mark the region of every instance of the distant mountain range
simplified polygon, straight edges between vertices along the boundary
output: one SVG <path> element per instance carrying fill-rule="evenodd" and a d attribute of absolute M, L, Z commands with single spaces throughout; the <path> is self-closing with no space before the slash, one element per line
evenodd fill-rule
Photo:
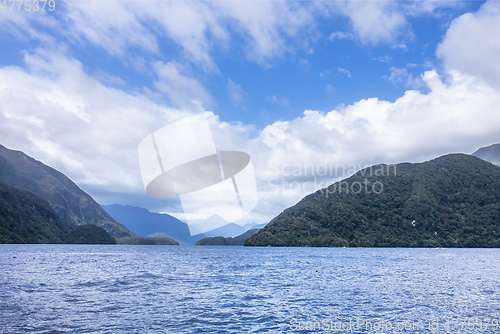
<path fill-rule="evenodd" d="M 213 216 L 199 222 L 216 220 L 225 226 L 196 236 L 190 235 L 188 226 L 184 222 L 166 214 L 151 213 L 146 209 L 128 206 L 116 205 L 104 206 L 106 211 L 65 175 L 19 151 L 9 150 L 0 144 L 0 182 L 3 199 L 0 208 L 0 220 L 3 224 L 0 228 L 0 242 L 29 243 L 63 243 L 71 239 L 75 242 L 85 242 L 92 233 L 96 233 L 93 243 L 99 243 L 99 240 L 106 240 L 99 229 L 89 226 L 72 232 L 73 236 L 66 238 L 66 234 L 74 227 L 89 225 L 101 227 L 121 243 L 134 244 L 177 244 L 175 240 L 187 244 L 193 244 L 198 240 L 211 236 L 235 236 L 247 231 L 253 225 L 243 226 L 226 222 L 220 216 Z M 23 214 L 31 217 L 23 220 Z M 33 211 L 34 206 L 42 211 Z M 30 206 L 24 205 L 30 202 Z"/>
<path fill-rule="evenodd" d="M 114 204 L 101 206 L 116 220 L 138 235 L 145 237 L 168 237 L 173 239 L 182 244 L 193 244 L 197 241 L 204 238 L 217 236 L 226 237 L 230 237 L 237 236 L 247 231 L 255 225 L 248 225 L 242 226 L 232 223 L 225 222 L 225 226 L 197 235 L 191 236 L 187 224 L 170 215 L 150 212 L 146 209 L 137 207 Z M 210 220 L 224 220 L 218 216 L 212 216 L 196 222 L 199 223 Z"/>
<path fill-rule="evenodd" d="M 487 147 L 482 147 L 472 154 L 473 155 L 486 161 L 488 161 L 496 165 L 500 166 L 500 144 L 494 144 Z"/>
<path fill-rule="evenodd" d="M 103 209 L 116 220 L 138 235 L 144 237 L 169 237 L 181 243 L 194 244 L 194 242 L 200 239 L 194 238 L 190 235 L 189 230 L 186 224 L 174 217 L 166 214 L 153 213 L 144 208 L 115 204 L 113 205 L 102 205 Z"/>
<path fill-rule="evenodd" d="M 108 215 L 88 194 L 81 190 L 78 186 L 62 173 L 28 156 L 22 152 L 10 150 L 0 144 L 0 181 L 17 188 L 23 189 L 32 193 L 49 203 L 63 222 L 72 226 L 76 226 L 86 224 L 92 224 L 103 228 L 115 238 L 125 238 L 138 237 L 134 233 Z"/>
<path fill-rule="evenodd" d="M 459 154 L 450 154 L 427 162 L 414 164 L 404 163 L 390 166 L 386 165 L 377 165 L 359 171 L 353 176 L 307 196 L 295 205 L 287 209 L 271 221 L 268 225 L 245 241 L 246 246 L 324 246 L 393 247 L 500 247 L 500 168 L 471 155 Z"/>
<path fill-rule="evenodd" d="M 223 227 L 192 237 L 186 223 L 166 214 L 153 213 L 143 208 L 118 205 L 104 206 L 105 210 L 62 173 L 18 151 L 10 150 L 0 145 L 0 243 L 59 243 L 72 242 L 110 243 L 114 240 L 129 244 L 178 244 L 173 239 L 185 244 L 231 245 L 244 243 L 250 246 L 315 246 L 418 247 L 500 247 L 500 168 L 484 160 L 500 165 L 500 143 L 477 150 L 473 155 L 451 154 L 420 164 L 377 165 L 361 170 L 351 177 L 312 194 L 279 215 L 257 233 L 248 229 L 264 227 L 250 224 L 243 226 L 228 222 Z M 217 216 L 211 216 L 204 221 L 222 220 Z M 387 171 L 379 174 L 373 170 Z M 91 227 L 95 225 L 103 229 Z"/>
<path fill-rule="evenodd" d="M 179 243 L 169 238 L 143 238 L 130 231 L 111 217 L 87 194 L 63 174 L 26 155 L 19 151 L 10 150 L 0 145 L 0 243 L 74 243 L 97 244 L 115 244 L 117 240 L 121 243 L 134 244 L 150 244 L 175 245 Z"/>

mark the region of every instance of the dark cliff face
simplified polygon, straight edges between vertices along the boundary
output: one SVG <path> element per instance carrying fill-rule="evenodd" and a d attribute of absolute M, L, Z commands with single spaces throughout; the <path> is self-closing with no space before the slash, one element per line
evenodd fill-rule
<path fill-rule="evenodd" d="M 500 247 L 500 168 L 473 156 L 461 154 L 452 154 L 419 164 L 400 164 L 392 166 L 380 165 L 360 171 L 351 177 L 312 194 L 279 215 L 268 225 L 244 243 L 248 246 L 322 246 L 387 247 Z"/>
<path fill-rule="evenodd" d="M 86 224 L 92 224 L 103 228 L 115 238 L 119 238 L 136 237 L 136 235 L 110 216 L 87 194 L 83 191 L 73 182 L 63 174 L 52 168 L 26 155 L 22 152 L 10 150 L 0 145 L 0 181 L 15 187 L 30 191 L 50 204 L 62 221 L 72 226 L 76 226 Z"/>

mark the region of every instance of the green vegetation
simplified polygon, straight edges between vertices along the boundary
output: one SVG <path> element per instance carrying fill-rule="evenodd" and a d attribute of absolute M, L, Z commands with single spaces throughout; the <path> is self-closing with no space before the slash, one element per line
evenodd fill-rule
<path fill-rule="evenodd" d="M 22 152 L 10 150 L 0 144 L 0 181 L 15 187 L 26 190 L 33 193 L 49 203 L 62 221 L 72 226 L 88 224 L 96 225 L 103 228 L 116 238 L 138 237 L 137 235 L 115 220 L 108 214 L 95 202 L 93 198 L 83 191 L 73 182 L 63 174 L 56 170 L 26 155 Z"/>
<path fill-rule="evenodd" d="M 72 228 L 68 224 L 61 222 L 57 214 L 47 202 L 35 195 L 27 191 L 21 189 L 17 189 L 4 183 L 0 183 L 0 243 L 64 243 L 64 234 Z"/>
<path fill-rule="evenodd" d="M 81 225 L 70 230 L 65 237 L 65 242 L 69 244 L 116 244 L 116 240 L 105 230 L 95 225 L 89 224 L 85 225 Z"/>
<path fill-rule="evenodd" d="M 116 244 L 116 240 L 103 229 L 94 225 L 82 225 L 77 227 L 73 227 L 61 221 L 54 209 L 44 200 L 32 193 L 22 189 L 18 189 L 4 183 L 0 183 L 0 243 L 59 243 L 82 244 Z"/>
<path fill-rule="evenodd" d="M 395 166 L 379 165 L 360 171 L 351 177 L 312 194 L 306 197 L 294 206 L 284 211 L 258 233 L 246 240 L 245 246 L 323 246 L 338 247 L 342 246 L 359 247 L 500 247 L 500 168 L 475 157 L 462 154 L 451 154 L 420 164 L 403 163 Z M 376 192 L 369 186 L 368 191 L 358 191 L 360 185 L 377 183 Z M 390 171 L 377 174 L 377 170 Z"/>
<path fill-rule="evenodd" d="M 257 233 L 260 229 L 251 229 L 240 235 L 235 237 L 208 237 L 197 241 L 194 245 L 214 245 L 235 246 L 239 246 L 243 245 L 246 240 L 253 235 Z"/>

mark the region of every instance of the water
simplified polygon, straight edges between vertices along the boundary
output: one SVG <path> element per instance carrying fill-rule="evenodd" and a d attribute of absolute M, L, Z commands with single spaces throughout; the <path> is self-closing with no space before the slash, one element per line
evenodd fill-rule
<path fill-rule="evenodd" d="M 294 332 L 359 333 L 500 333 L 500 249 L 386 249 L 364 248 L 249 248 L 245 247 L 45 245 L 0 245 L 0 333 L 283 333 Z"/>

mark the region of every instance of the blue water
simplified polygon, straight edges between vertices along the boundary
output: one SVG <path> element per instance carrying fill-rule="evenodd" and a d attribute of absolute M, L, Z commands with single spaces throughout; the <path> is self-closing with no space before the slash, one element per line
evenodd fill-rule
<path fill-rule="evenodd" d="M 364 248 L 266 248 L 190 246 L 5 245 L 0 245 L 0 333 L 286 333 L 290 332 L 361 333 L 500 333 L 500 249 L 386 249 Z"/>

